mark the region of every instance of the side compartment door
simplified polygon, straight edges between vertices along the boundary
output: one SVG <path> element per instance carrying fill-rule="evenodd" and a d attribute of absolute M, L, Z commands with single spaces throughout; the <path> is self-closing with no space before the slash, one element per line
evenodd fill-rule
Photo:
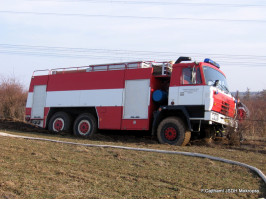
<path fill-rule="evenodd" d="M 46 85 L 36 85 L 35 87 L 34 85 L 33 96 L 33 100 L 32 107 L 31 118 L 34 119 L 34 118 L 37 119 L 37 118 L 42 119 L 44 118 L 44 108 L 46 104 Z"/>
<path fill-rule="evenodd" d="M 148 119 L 148 110 L 150 99 L 150 79 L 140 79 L 136 80 L 126 80 L 125 82 L 124 103 L 123 115 L 123 119 Z"/>

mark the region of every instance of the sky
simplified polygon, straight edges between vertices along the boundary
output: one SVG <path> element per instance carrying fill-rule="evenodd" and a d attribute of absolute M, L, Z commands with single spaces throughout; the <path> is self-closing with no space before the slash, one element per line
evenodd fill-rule
<path fill-rule="evenodd" d="M 221 1 L 215 0 L 210 1 L 198 0 L 167 0 L 163 1 L 155 0 L 0 0 L 0 77 L 16 77 L 27 89 L 34 70 L 84 66 L 95 64 L 136 61 L 168 61 L 175 60 L 180 56 L 189 56 L 194 60 L 200 62 L 206 58 L 210 58 L 220 64 L 222 71 L 226 74 L 230 91 L 246 91 L 248 87 L 252 91 L 260 91 L 266 88 L 266 11 L 266 0 L 237 0 L 233 1 L 225 0 Z"/>

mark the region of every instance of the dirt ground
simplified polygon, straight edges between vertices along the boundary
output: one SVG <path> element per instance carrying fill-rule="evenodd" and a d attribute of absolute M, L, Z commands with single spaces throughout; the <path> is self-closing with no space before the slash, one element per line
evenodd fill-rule
<path fill-rule="evenodd" d="M 241 167 L 203 159 L 179 156 L 174 158 L 170 155 L 145 154 L 137 152 L 130 152 L 123 150 L 83 147 L 44 142 L 13 139 L 2 137 L 0 161 L 4 164 L 0 166 L 0 198 L 109 198 L 192 198 L 196 197 L 201 198 L 258 198 L 265 197 L 265 184 L 256 176 L 248 170 Z M 23 121 L 0 119 L 0 131 L 21 135 L 73 142 L 97 144 L 105 144 L 177 151 L 184 151 L 201 153 L 245 163 L 256 167 L 266 174 L 265 162 L 266 146 L 266 138 L 249 138 L 241 142 L 233 142 L 227 139 L 218 138 L 214 140 L 192 140 L 187 146 L 183 147 L 161 144 L 149 132 L 127 131 L 100 131 L 96 134 L 89 141 L 75 137 L 69 133 L 62 133 L 58 135 Z M 225 194 L 221 193 L 215 194 L 206 194 L 199 192 L 205 188 L 233 188 L 258 189 L 260 194 L 239 193 Z M 183 173 L 175 173 L 180 170 Z"/>
<path fill-rule="evenodd" d="M 48 133 L 48 131 L 32 124 L 17 120 L 11 119 L 0 119 L 0 129 L 3 130 L 11 130 L 20 131 L 31 132 Z"/>
<path fill-rule="evenodd" d="M 245 140 L 240 142 L 238 139 L 229 140 L 226 138 L 216 138 L 215 140 L 205 139 L 192 139 L 188 145 L 204 146 L 228 148 L 232 149 L 249 151 L 254 152 L 263 153 L 261 154 L 266 154 L 266 138 L 256 138 L 252 137 L 252 138 L 247 137 Z M 91 140 L 103 141 L 110 142 L 118 142 L 135 143 L 154 144 L 158 143 L 156 137 L 151 136 L 150 132 L 141 131 L 135 132 L 137 131 L 105 131 L 101 130 L 99 133 L 95 134 Z M 0 119 L 0 130 L 13 131 L 31 132 L 47 134 L 55 134 L 47 130 L 26 122 L 12 119 Z M 68 133 L 58 133 L 61 135 L 71 135 Z"/>

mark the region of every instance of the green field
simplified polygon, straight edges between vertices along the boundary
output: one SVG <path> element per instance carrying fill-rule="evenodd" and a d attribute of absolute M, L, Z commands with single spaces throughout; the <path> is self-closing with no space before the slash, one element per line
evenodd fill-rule
<path fill-rule="evenodd" d="M 88 147 L 48 142 L 5 137 L 0 136 L 0 198 L 258 198 L 265 197 L 266 191 L 266 186 L 257 175 L 242 167 L 205 159 L 183 156 L 125 150 L 108 148 Z M 199 146 L 195 145 L 183 147 L 179 147 L 159 144 L 155 141 L 140 136 L 98 135 L 92 140 L 79 139 L 70 136 L 48 135 L 37 133 L 27 133 L 14 132 L 14 134 L 26 135 L 36 137 L 42 137 L 82 143 L 123 145 L 127 146 L 203 153 L 246 163 L 259 168 L 265 175 L 266 171 L 266 157 L 264 153 L 235 148 L 235 149 L 218 146 Z"/>

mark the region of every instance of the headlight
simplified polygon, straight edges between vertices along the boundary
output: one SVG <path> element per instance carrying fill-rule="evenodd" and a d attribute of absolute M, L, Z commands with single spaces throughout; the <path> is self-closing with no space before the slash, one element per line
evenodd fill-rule
<path fill-rule="evenodd" d="M 214 121 L 218 121 L 219 117 L 219 115 L 215 113 L 212 113 L 212 115 L 211 119 Z"/>

